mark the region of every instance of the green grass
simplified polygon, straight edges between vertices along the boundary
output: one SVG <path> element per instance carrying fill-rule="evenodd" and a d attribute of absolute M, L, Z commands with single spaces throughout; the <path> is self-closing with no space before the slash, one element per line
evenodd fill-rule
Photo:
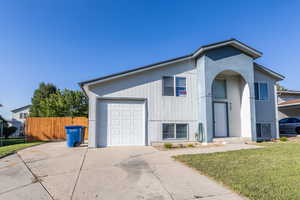
<path fill-rule="evenodd" d="M 36 145 L 44 143 L 40 141 L 33 141 L 35 142 L 30 142 L 24 143 L 24 142 L 22 143 L 9 145 L 0 147 L 0 157 L 10 154 L 25 148 Z"/>
<path fill-rule="evenodd" d="M 174 156 L 175 159 L 184 163 L 193 168 L 197 169 L 203 174 L 211 177 L 217 181 L 228 186 L 233 190 L 253 200 L 285 200 L 300 199 L 300 143 L 292 142 L 286 143 L 270 143 L 262 144 L 266 148 L 257 149 L 243 150 L 227 152 L 207 154 L 188 155 Z"/>
<path fill-rule="evenodd" d="M 3 137 L 2 142 L 2 146 L 12 145 L 14 144 L 25 143 L 25 139 L 23 138 L 12 138 L 4 139 Z"/>

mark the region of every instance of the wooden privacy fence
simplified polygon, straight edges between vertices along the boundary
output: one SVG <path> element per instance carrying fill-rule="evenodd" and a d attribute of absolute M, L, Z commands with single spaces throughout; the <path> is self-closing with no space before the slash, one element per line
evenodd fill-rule
<path fill-rule="evenodd" d="M 28 117 L 26 120 L 25 127 L 26 135 L 29 139 L 46 141 L 55 140 L 65 140 L 66 138 L 65 128 L 63 127 L 70 125 L 80 125 L 86 127 L 85 130 L 85 139 L 89 138 L 88 137 L 88 119 L 85 117 L 73 117 L 75 118 L 69 117 Z"/>

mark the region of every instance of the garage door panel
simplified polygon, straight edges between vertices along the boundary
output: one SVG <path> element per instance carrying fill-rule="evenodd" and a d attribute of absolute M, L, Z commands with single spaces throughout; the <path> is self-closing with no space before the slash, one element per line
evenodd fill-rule
<path fill-rule="evenodd" d="M 106 100 L 100 102 L 100 128 L 101 134 L 107 134 L 107 146 L 124 145 L 145 145 L 145 110 L 144 112 L 145 106 L 144 102 L 138 101 L 116 101 L 112 100 L 110 101 Z"/>

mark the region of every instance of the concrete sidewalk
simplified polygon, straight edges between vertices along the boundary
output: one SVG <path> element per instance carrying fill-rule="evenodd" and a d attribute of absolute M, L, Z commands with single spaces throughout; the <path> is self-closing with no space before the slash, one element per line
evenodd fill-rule
<path fill-rule="evenodd" d="M 13 155 L 0 160 L 0 199 L 20 199 L 24 200 L 31 199 L 57 199 L 61 200 L 68 199 L 91 199 L 112 200 L 116 199 L 129 200 L 140 200 L 144 199 L 151 200 L 182 200 L 199 199 L 210 200 L 214 199 L 231 200 L 243 199 L 243 198 L 190 168 L 180 163 L 173 160 L 170 156 L 183 154 L 219 152 L 249 148 L 257 148 L 257 146 L 251 145 L 227 145 L 218 147 L 196 148 L 184 149 L 168 151 L 160 151 L 152 147 L 113 147 L 94 149 L 89 149 L 85 147 L 75 148 L 70 149 L 66 147 L 64 142 L 50 143 L 37 146 L 20 151 L 17 155 Z"/>

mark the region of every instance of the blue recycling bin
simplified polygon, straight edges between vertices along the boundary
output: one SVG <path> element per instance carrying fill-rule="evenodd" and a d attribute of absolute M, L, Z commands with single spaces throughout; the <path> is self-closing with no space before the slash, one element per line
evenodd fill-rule
<path fill-rule="evenodd" d="M 70 147 L 78 146 L 82 143 L 84 142 L 84 126 L 65 126 L 67 142 L 67 146 Z"/>

